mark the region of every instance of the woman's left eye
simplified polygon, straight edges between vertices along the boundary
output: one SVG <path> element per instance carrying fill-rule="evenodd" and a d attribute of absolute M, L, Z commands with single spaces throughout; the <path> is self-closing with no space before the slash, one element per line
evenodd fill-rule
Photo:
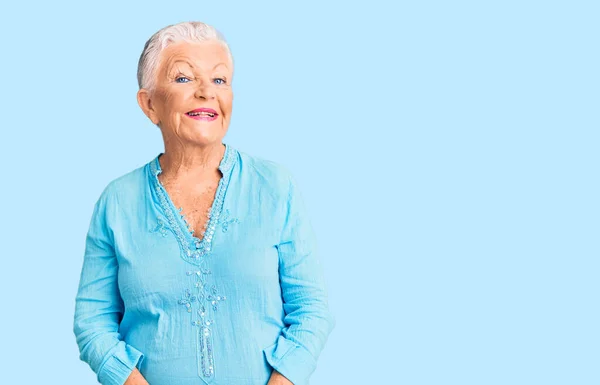
<path fill-rule="evenodd" d="M 226 80 L 222 78 L 218 78 L 214 79 L 215 81 L 219 80 L 223 82 L 220 83 L 216 83 L 219 85 L 221 85 L 226 84 Z"/>
<path fill-rule="evenodd" d="M 184 76 L 180 76 L 176 78 L 175 81 L 179 83 L 182 83 L 182 82 L 178 81 L 181 79 L 185 79 L 189 81 L 190 79 Z M 183 83 L 187 83 L 187 81 L 184 82 Z"/>

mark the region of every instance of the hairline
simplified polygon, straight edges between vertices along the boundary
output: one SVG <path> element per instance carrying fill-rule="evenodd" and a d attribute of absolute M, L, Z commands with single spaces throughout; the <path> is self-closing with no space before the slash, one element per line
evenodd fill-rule
<path fill-rule="evenodd" d="M 231 72 L 231 80 L 233 80 L 234 60 L 229 45 L 223 35 L 213 27 L 205 23 L 194 21 L 189 21 L 167 26 L 158 31 L 151 36 L 146 43 L 138 62 L 138 85 L 140 89 L 145 88 L 152 93 L 155 87 L 159 69 L 161 65 L 161 55 L 168 46 L 182 42 L 196 43 L 211 42 L 215 42 L 221 45 L 225 49 L 228 61 L 223 63 Z"/>

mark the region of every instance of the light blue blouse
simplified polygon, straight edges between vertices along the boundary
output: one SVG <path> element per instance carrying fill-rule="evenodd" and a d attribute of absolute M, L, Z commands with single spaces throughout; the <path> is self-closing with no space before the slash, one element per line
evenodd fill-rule
<path fill-rule="evenodd" d="M 162 172 L 159 160 L 161 153 L 148 163 L 108 183 L 95 204 L 87 236 L 79 286 L 75 301 L 74 332 L 82 360 L 88 363 L 102 385 L 122 385 L 136 366 L 151 385 L 266 385 L 274 368 L 296 385 L 305 385 L 316 368 L 318 358 L 336 322 L 330 311 L 314 234 L 296 182 L 287 168 L 275 162 L 254 157 L 225 144 L 225 152 L 219 166 L 222 176 L 218 185 L 204 237 L 200 240 L 194 236 L 180 210 L 176 208 L 156 175 Z"/>

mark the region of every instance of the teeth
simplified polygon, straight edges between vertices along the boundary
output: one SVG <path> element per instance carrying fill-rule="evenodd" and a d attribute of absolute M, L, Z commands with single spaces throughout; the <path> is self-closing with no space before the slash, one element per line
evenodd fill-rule
<path fill-rule="evenodd" d="M 213 117 L 216 115 L 214 113 L 204 112 L 191 112 L 187 114 L 191 116 L 206 115 Z"/>

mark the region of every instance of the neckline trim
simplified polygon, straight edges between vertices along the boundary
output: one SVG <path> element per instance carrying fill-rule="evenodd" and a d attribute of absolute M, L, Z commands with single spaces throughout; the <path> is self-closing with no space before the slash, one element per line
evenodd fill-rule
<path fill-rule="evenodd" d="M 224 174 L 232 169 L 235 164 L 237 158 L 235 153 L 235 149 L 227 143 L 222 143 L 225 147 L 225 151 L 223 156 L 219 164 L 218 169 Z M 164 155 L 164 152 L 160 152 L 153 161 L 153 176 L 157 177 L 163 171 L 160 165 L 159 158 L 160 156 Z"/>
<path fill-rule="evenodd" d="M 212 243 L 216 228 L 221 221 L 221 215 L 223 211 L 224 198 L 231 178 L 231 172 L 237 161 L 237 152 L 234 148 L 224 142 L 226 149 L 218 167 L 223 175 L 219 181 L 214 200 L 209 212 L 209 217 L 204 229 L 193 229 L 194 232 L 205 230 L 201 239 L 193 235 L 189 225 L 181 211 L 176 207 L 157 176 L 162 172 L 158 159 L 162 153 L 161 151 L 150 164 L 153 188 L 158 196 L 159 203 L 167 219 L 167 226 L 175 236 L 180 247 L 182 259 L 194 265 L 201 265 L 205 258 L 201 258 L 209 255 L 212 248 Z"/>

